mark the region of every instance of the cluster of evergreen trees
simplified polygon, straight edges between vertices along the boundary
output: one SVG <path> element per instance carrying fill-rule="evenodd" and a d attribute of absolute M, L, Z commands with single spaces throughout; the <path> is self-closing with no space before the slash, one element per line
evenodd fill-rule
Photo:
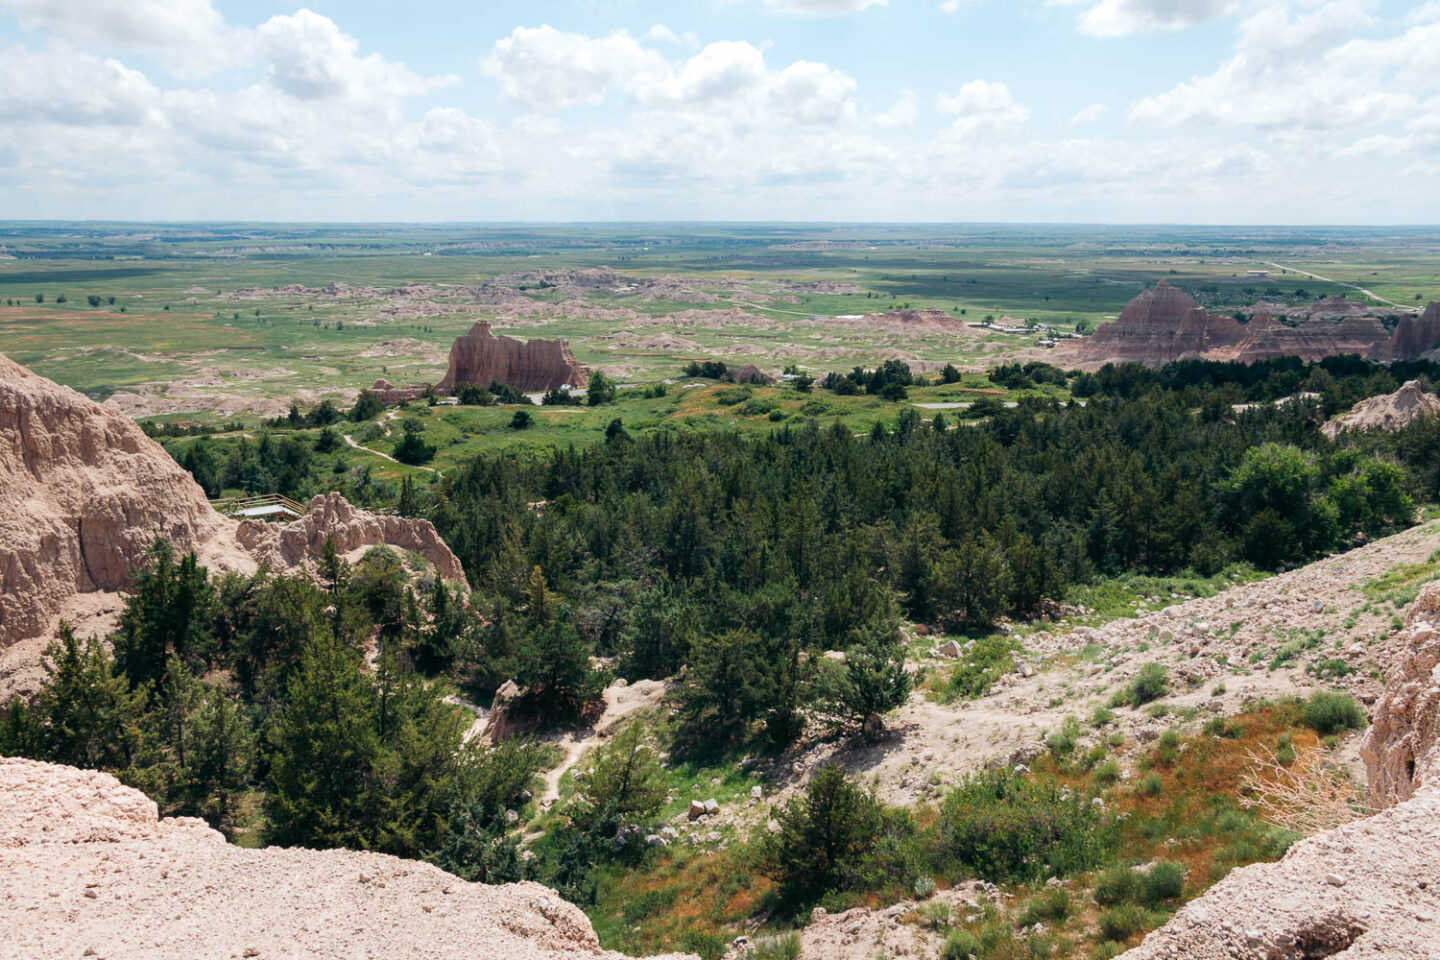
<path fill-rule="evenodd" d="M 473 857 L 503 845 L 507 810 L 523 806 L 523 793 L 544 760 L 538 748 L 518 742 L 490 750 L 464 738 L 470 714 L 443 701 L 443 690 L 414 669 L 414 664 L 442 659 L 473 621 L 459 593 L 439 582 L 422 602 L 395 554 L 377 549 L 352 568 L 328 548 L 322 559 L 325 584 L 264 574 L 211 579 L 192 554 L 178 558 L 160 541 L 128 598 L 110 654 L 97 639 L 81 641 L 66 626 L 47 654 L 48 680 L 33 703 L 16 698 L 0 715 L 0 752 L 109 771 L 156 798 L 166 813 L 202 816 L 224 831 L 244 828 L 257 820 L 245 811 L 246 799 L 263 807 L 263 840 L 284 845 L 341 846 L 440 859 L 454 833 L 466 834 Z M 487 872 L 484 857 L 454 866 L 474 875 Z"/>

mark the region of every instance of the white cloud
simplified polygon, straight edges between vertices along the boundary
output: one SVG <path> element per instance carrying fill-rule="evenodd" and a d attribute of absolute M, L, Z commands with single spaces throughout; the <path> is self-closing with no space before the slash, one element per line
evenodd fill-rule
<path fill-rule="evenodd" d="M 663 56 L 646 48 L 623 30 L 601 38 L 560 31 L 546 24 L 535 28 L 517 27 L 510 36 L 497 40 L 490 54 L 482 61 L 482 71 L 498 80 L 505 98 L 538 109 L 602 103 L 611 86 L 641 90 L 666 81 L 672 70 Z"/>
<path fill-rule="evenodd" d="M 1077 27 L 1082 33 L 1102 37 L 1122 37 L 1136 34 L 1172 31 L 1219 19 L 1236 9 L 1236 0 L 1101 0 L 1082 11 Z M 1090 0 L 1060 0 L 1062 6 Z"/>
<path fill-rule="evenodd" d="M 376 54 L 357 56 L 358 41 L 340 31 L 336 24 L 326 17 L 303 8 L 295 14 L 274 16 L 255 30 L 257 51 L 267 64 L 272 82 L 285 93 L 303 100 L 321 100 L 339 98 L 360 98 L 381 101 L 416 95 L 456 82 L 454 77 L 422 78 L 401 64 L 391 62 Z"/>
<path fill-rule="evenodd" d="M 1022 125 L 1029 117 L 1029 109 L 1014 101 L 1006 84 L 977 79 L 963 85 L 955 94 L 942 94 L 936 97 L 936 106 L 943 114 L 954 115 L 956 119 L 946 132 L 946 136 L 962 139 L 985 135 L 993 135 L 1009 131 Z"/>
<path fill-rule="evenodd" d="M 885 6 L 889 0 L 763 0 L 764 7 L 781 12 L 825 16 L 844 15 L 858 13 L 875 6 Z"/>
<path fill-rule="evenodd" d="M 919 99 L 914 90 L 904 90 L 891 107 L 887 110 L 867 116 L 867 122 L 884 128 L 900 128 L 912 126 L 918 117 Z"/>
<path fill-rule="evenodd" d="M 1109 113 L 1109 107 L 1103 103 L 1097 102 L 1086 106 L 1071 116 L 1069 122 L 1076 125 L 1095 123 Z"/>
<path fill-rule="evenodd" d="M 708 44 L 686 60 L 674 62 L 622 31 L 601 38 L 560 31 L 546 25 L 536 28 L 519 27 L 498 42 L 482 63 L 482 71 L 498 80 L 503 97 L 539 111 L 603 103 L 613 93 L 634 105 L 653 110 L 707 109 L 746 123 L 774 122 L 805 125 L 843 122 L 855 117 L 856 82 L 845 73 L 821 63 L 799 60 L 778 71 L 767 66 L 762 50 L 746 41 L 719 41 Z"/>
<path fill-rule="evenodd" d="M 102 59 L 68 50 L 31 50 L 22 46 L 11 46 L 0 55 L 0 121 L 32 121 L 73 126 L 132 126 L 159 121 L 160 92 L 144 75 L 113 59 Z"/>
<path fill-rule="evenodd" d="M 682 34 L 678 34 L 664 24 L 653 24 L 646 33 L 647 38 L 655 41 L 683 46 L 693 49 L 699 49 L 700 43 L 697 35 L 691 31 L 687 31 Z"/>
<path fill-rule="evenodd" d="M 1142 99 L 1131 110 L 1132 119 L 1172 127 L 1204 123 L 1242 125 L 1280 134 L 1302 129 L 1321 130 L 1358 127 L 1403 119 L 1417 109 L 1418 93 L 1440 88 L 1440 24 L 1416 25 L 1403 33 L 1383 40 L 1349 40 L 1356 30 L 1374 24 L 1366 0 L 1333 0 L 1296 14 L 1287 3 L 1277 3 L 1257 11 L 1240 24 L 1235 52 L 1212 73 L 1183 82 L 1163 93 Z"/>
<path fill-rule="evenodd" d="M 23 29 L 71 43 L 86 50 L 113 48 L 163 53 L 165 62 L 181 74 L 204 74 L 233 64 L 243 54 L 247 39 L 243 32 L 229 27 L 209 0 L 23 0 L 0 0 L 0 13 L 12 14 Z"/>

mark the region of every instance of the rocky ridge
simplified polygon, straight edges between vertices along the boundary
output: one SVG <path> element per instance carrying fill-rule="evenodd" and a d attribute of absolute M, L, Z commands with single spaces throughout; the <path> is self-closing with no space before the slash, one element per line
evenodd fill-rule
<path fill-rule="evenodd" d="M 1408 314 L 1401 318 L 1390 339 L 1375 346 L 1368 355 L 1368 359 L 1384 362 L 1414 359 L 1433 359 L 1440 348 L 1440 302 L 1430 302 L 1422 315 Z"/>
<path fill-rule="evenodd" d="M 1063 361 L 1083 365 L 1136 362 L 1151 366 L 1192 359 L 1250 362 L 1294 355 L 1310 362 L 1330 356 L 1352 354 L 1383 360 L 1411 359 L 1440 346 L 1440 308 L 1429 322 L 1406 315 L 1392 339 L 1378 317 L 1392 314 L 1338 298 L 1319 301 L 1297 309 L 1262 303 L 1253 307 L 1248 323 L 1242 324 L 1233 317 L 1209 313 L 1190 296 L 1162 279 L 1154 288 L 1143 292 L 1127 304 L 1118 318 L 1082 340 L 1065 342 L 1059 349 Z M 1300 320 L 1293 325 L 1277 319 L 1281 315 Z"/>
<path fill-rule="evenodd" d="M 119 607 L 119 594 L 156 538 L 165 538 L 179 551 L 195 551 L 203 563 L 215 570 L 255 571 L 262 561 L 278 572 L 308 568 L 313 552 L 329 538 L 347 555 L 382 543 L 421 554 L 446 579 L 464 581 L 462 566 L 428 521 L 376 516 L 352 506 L 338 494 L 314 498 L 305 516 L 288 525 L 232 520 L 215 511 L 194 479 L 131 420 L 0 355 L 0 536 L 0 700 L 39 682 L 41 655 L 59 619 L 81 612 L 99 617 Z"/>
<path fill-rule="evenodd" d="M 475 384 L 483 387 L 495 380 L 527 392 L 552 390 L 567 385 L 578 388 L 588 384 L 588 369 L 575 360 L 565 339 L 521 341 L 513 338 L 492 335 L 489 322 L 480 321 L 454 343 L 450 353 L 448 370 L 438 389 L 446 393 L 453 392 L 459 384 Z"/>
<path fill-rule="evenodd" d="M 621 960 L 620 955 L 602 949 L 584 912 L 543 886 L 529 882 L 496 886 L 465 882 L 429 864 L 378 854 L 339 850 L 244 849 L 230 845 L 201 821 L 185 818 L 159 820 L 154 802 L 107 774 L 27 760 L 0 758 L 0 928 L 8 931 L 0 943 L 2 960 L 96 957 L 105 960 L 141 960 L 202 957 L 291 958 L 350 960 L 360 957 L 404 957 L 413 960 L 572 960 Z"/>

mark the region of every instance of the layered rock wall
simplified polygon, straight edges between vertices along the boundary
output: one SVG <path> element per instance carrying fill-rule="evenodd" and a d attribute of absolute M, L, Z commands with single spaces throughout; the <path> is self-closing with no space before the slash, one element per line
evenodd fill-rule
<path fill-rule="evenodd" d="M 480 321 L 452 345 L 447 372 L 438 389 L 442 392 L 453 392 L 459 384 L 473 384 L 483 387 L 495 380 L 525 392 L 546 391 L 568 385 L 576 388 L 585 387 L 589 378 L 588 369 L 575 360 L 565 339 L 521 341 L 513 338 L 493 335 L 488 322 Z"/>
<path fill-rule="evenodd" d="M 119 590 L 128 585 L 130 570 L 157 537 L 168 539 L 181 551 L 196 549 L 221 534 L 228 522 L 211 508 L 201 487 L 130 419 L 104 408 L 76 392 L 37 376 L 0 354 L 0 649 L 19 639 L 47 632 L 60 605 L 74 593 Z"/>
<path fill-rule="evenodd" d="M 1192 298 L 1162 279 L 1153 290 L 1145 291 L 1127 304 L 1117 320 L 1101 327 L 1093 334 L 1074 346 L 1075 358 L 1081 362 L 1137 362 L 1152 366 L 1160 366 L 1173 361 L 1202 357 L 1208 352 L 1233 347 L 1241 341 L 1244 329 L 1234 318 L 1210 315 Z"/>

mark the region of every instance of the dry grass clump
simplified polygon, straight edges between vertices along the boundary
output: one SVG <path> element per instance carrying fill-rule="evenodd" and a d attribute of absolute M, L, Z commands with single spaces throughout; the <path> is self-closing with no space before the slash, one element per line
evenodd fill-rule
<path fill-rule="evenodd" d="M 1334 828 L 1364 815 L 1363 799 L 1359 788 L 1347 770 L 1327 758 L 1325 749 L 1318 747 L 1287 752 L 1287 757 L 1277 757 L 1274 750 L 1264 745 L 1246 751 L 1250 766 L 1241 776 L 1241 805 L 1256 812 L 1270 822 L 1295 832 L 1310 835 Z"/>

